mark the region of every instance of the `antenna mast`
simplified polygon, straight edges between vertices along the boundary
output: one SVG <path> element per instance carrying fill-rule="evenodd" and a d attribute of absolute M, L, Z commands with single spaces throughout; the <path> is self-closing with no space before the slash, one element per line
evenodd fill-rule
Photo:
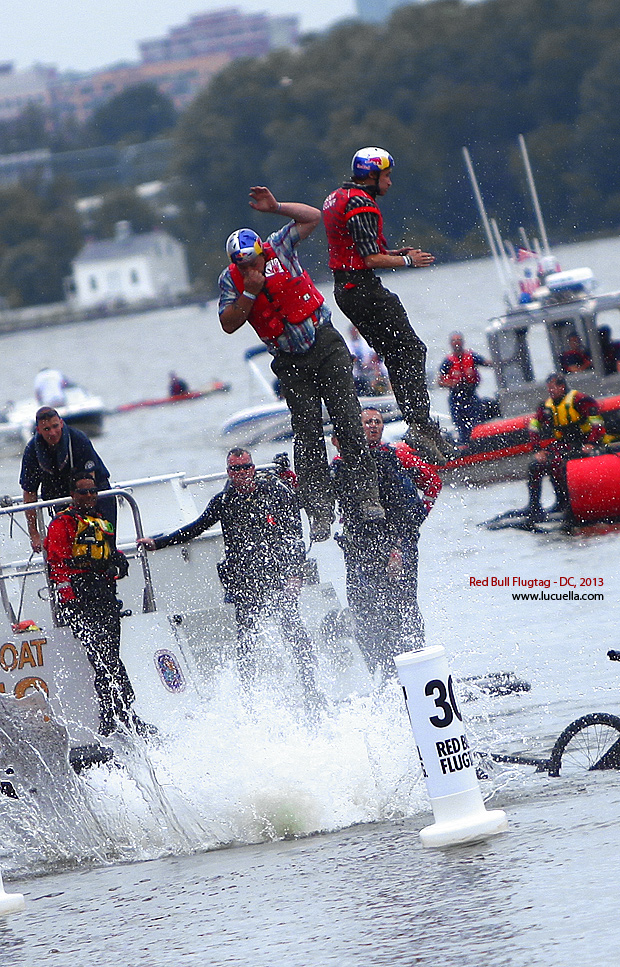
<path fill-rule="evenodd" d="M 500 281 L 503 287 L 505 298 L 510 306 L 512 302 L 509 280 L 506 275 L 502 252 L 498 248 L 495 237 L 490 225 L 473 167 L 468 149 L 464 146 L 462 149 L 468 173 L 488 243 Z"/>
<path fill-rule="evenodd" d="M 545 227 L 534 181 L 524 137 L 520 133 L 519 138 L 519 143 L 529 188 L 533 203 L 543 248 L 545 255 L 550 256 L 551 254 Z"/>

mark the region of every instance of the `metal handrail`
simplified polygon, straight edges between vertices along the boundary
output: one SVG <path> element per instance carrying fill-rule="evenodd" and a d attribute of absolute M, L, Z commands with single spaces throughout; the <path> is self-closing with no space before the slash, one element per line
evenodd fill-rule
<path fill-rule="evenodd" d="M 143 545 L 137 544 L 137 553 L 141 563 L 144 582 L 142 613 L 156 612 L 156 608 L 151 573 L 146 550 Z M 64 507 L 70 505 L 73 500 L 69 497 L 19 504 L 8 507 L 0 507 L 0 516 L 39 510 L 51 507 Z M 129 491 L 121 489 L 111 489 L 104 491 L 100 491 L 98 497 L 105 496 L 123 497 L 131 508 L 137 540 L 144 536 L 140 512 L 136 500 Z M 14 622 L 13 610 L 7 595 L 4 583 L 8 576 L 0 574 L 0 600 L 9 619 Z M 54 602 L 53 588 L 48 569 L 44 568 L 50 597 L 50 602 Z M 53 623 L 57 626 L 57 617 L 52 603 Z"/>
<path fill-rule="evenodd" d="M 186 488 L 191 485 L 198 483 L 204 483 L 213 482 L 219 480 L 228 480 L 227 471 L 191 477 L 186 477 L 180 481 L 181 487 Z M 256 471 L 273 471 L 277 469 L 276 464 L 272 463 L 256 465 Z"/>

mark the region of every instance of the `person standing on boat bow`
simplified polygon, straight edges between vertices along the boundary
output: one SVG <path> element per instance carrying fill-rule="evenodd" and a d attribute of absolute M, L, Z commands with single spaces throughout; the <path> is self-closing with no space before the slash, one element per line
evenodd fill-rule
<path fill-rule="evenodd" d="M 383 519 L 384 513 L 379 502 L 376 469 L 370 456 L 361 425 L 360 410 L 352 375 L 352 360 L 344 339 L 331 324 L 331 314 L 322 296 L 300 264 L 296 251 L 297 245 L 311 234 L 321 220 L 320 210 L 301 203 L 278 202 L 267 187 L 256 186 L 250 189 L 250 206 L 258 211 L 282 215 L 290 219 L 284 227 L 269 235 L 265 243 L 252 229 L 239 229 L 229 236 L 225 247 L 231 263 L 220 275 L 219 318 L 225 333 L 234 333 L 248 321 L 274 356 L 271 366 L 290 411 L 294 438 L 294 466 L 299 480 L 299 497 L 310 521 L 311 541 L 328 540 L 334 516 L 334 502 L 325 443 L 322 406 L 324 402 L 341 445 L 342 457 L 363 516 L 368 519 Z"/>
<path fill-rule="evenodd" d="M 99 733 L 107 737 L 115 730 L 118 722 L 144 736 L 155 733 L 155 727 L 144 723 L 133 711 L 134 692 L 120 654 L 121 629 L 120 604 L 116 596 L 116 580 L 126 576 L 129 569 L 126 557 L 117 549 L 113 524 L 97 514 L 97 488 L 93 474 L 78 470 L 72 476 L 71 491 L 72 505 L 58 514 L 50 523 L 44 545 L 51 580 L 53 584 L 60 617 L 84 647 L 95 673 L 94 684 L 99 700 L 100 712 Z"/>
<path fill-rule="evenodd" d="M 437 382 L 438 387 L 450 389 L 448 399 L 452 421 L 458 433 L 458 442 L 461 447 L 465 447 L 469 442 L 473 427 L 484 421 L 484 404 L 477 394 L 477 387 L 480 382 L 479 366 L 490 367 L 492 363 L 479 354 L 464 348 L 464 337 L 460 332 L 453 332 L 450 337 L 451 353 L 445 358 L 440 367 Z"/>
<path fill-rule="evenodd" d="M 224 561 L 218 564 L 218 573 L 228 601 L 234 605 L 237 625 L 237 659 L 240 675 L 245 686 L 252 685 L 256 673 L 254 652 L 259 620 L 263 613 L 271 614 L 279 621 L 283 637 L 291 646 L 303 688 L 306 705 L 313 711 L 323 703 L 315 681 L 316 659 L 311 641 L 299 614 L 298 603 L 305 557 L 298 500 L 290 487 L 275 477 L 258 475 L 251 454 L 242 448 L 232 448 L 227 456 L 227 486 L 214 496 L 198 519 L 165 536 L 139 538 L 138 543 L 152 551 L 190 541 L 217 523 L 221 524 L 225 554 Z"/>
<path fill-rule="evenodd" d="M 535 449 L 534 459 L 528 467 L 528 485 L 529 501 L 526 513 L 531 523 L 536 523 L 544 519 L 545 513 L 541 504 L 542 478 L 546 473 L 550 476 L 556 496 L 556 503 L 550 510 L 568 512 L 570 508 L 566 474 L 566 462 L 570 459 L 592 455 L 598 446 L 607 442 L 605 426 L 597 403 L 592 397 L 574 390 L 569 391 L 567 383 L 563 376 L 553 373 L 547 377 L 548 399 L 540 405 L 529 425 L 530 436 Z M 551 441 L 544 449 L 541 444 L 543 439 L 551 436 Z"/>
<path fill-rule="evenodd" d="M 382 148 L 366 147 L 356 152 L 352 160 L 352 178 L 328 196 L 323 205 L 323 217 L 329 249 L 329 265 L 334 275 L 334 295 L 340 309 L 385 363 L 393 391 L 403 417 L 409 426 L 410 441 L 414 447 L 434 464 L 445 464 L 446 443 L 442 439 L 439 427 L 430 417 L 430 403 L 425 371 L 426 347 L 413 329 L 400 299 L 384 287 L 376 270 L 427 267 L 435 261 L 434 256 L 411 246 L 389 250 L 383 232 L 383 219 L 377 200 L 389 191 L 394 163 L 392 156 Z"/>
<path fill-rule="evenodd" d="M 54 408 L 44 405 L 37 412 L 35 418 L 35 434 L 26 446 L 23 454 L 19 481 L 23 491 L 23 503 L 32 503 L 38 500 L 51 500 L 70 496 L 72 474 L 79 469 L 93 474 L 99 491 L 110 489 L 109 472 L 87 436 L 77 428 L 67 426 Z M 36 511 L 27 511 L 26 516 L 32 551 L 41 552 L 42 540 L 38 527 Z M 116 527 L 116 499 L 110 496 L 96 500 L 98 513 Z"/>

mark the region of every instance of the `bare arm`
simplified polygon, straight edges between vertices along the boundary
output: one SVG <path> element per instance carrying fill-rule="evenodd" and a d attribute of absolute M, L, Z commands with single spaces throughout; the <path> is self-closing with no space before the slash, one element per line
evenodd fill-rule
<path fill-rule="evenodd" d="M 38 530 L 37 517 L 36 510 L 25 512 L 32 550 L 36 552 L 41 552 L 42 548 L 42 540 Z M 33 503 L 38 500 L 38 496 L 36 492 L 31 492 L 23 491 L 23 503 Z"/>
<path fill-rule="evenodd" d="M 255 186 L 250 189 L 250 206 L 256 210 L 278 214 L 295 221 L 301 239 L 307 238 L 321 221 L 321 213 L 318 209 L 302 203 L 290 202 L 278 202 L 270 190 L 264 186 Z"/>
<path fill-rule="evenodd" d="M 391 268 L 391 269 L 404 267 L 415 268 L 426 267 L 432 265 L 435 260 L 434 256 L 419 249 L 410 248 L 406 248 L 391 252 L 371 254 L 364 257 L 364 261 L 367 267 L 372 269 Z"/>
<path fill-rule="evenodd" d="M 259 269 L 242 263 L 238 267 L 243 277 L 244 289 L 231 304 L 227 305 L 220 315 L 220 323 L 224 332 L 231 334 L 241 328 L 247 320 L 254 303 L 254 298 L 261 290 L 265 283 L 265 277 Z"/>

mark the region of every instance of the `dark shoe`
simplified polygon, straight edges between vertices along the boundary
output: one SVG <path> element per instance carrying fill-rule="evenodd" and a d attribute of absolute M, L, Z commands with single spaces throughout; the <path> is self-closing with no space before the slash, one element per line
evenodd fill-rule
<path fill-rule="evenodd" d="M 385 520 L 385 511 L 381 504 L 377 501 L 371 500 L 365 500 L 360 502 L 359 509 L 362 519 L 367 522 L 377 522 Z"/>
<path fill-rule="evenodd" d="M 526 508 L 527 522 L 530 524 L 535 524 L 540 523 L 545 520 L 546 514 L 541 506 L 531 506 Z"/>
<path fill-rule="evenodd" d="M 556 501 L 549 509 L 546 513 L 552 514 L 565 513 L 569 510 L 569 506 L 568 502 L 564 501 Z"/>
<path fill-rule="evenodd" d="M 331 521 L 325 518 L 312 518 L 310 522 L 310 532 L 309 534 L 311 543 L 317 543 L 327 541 L 331 535 Z"/>
<path fill-rule="evenodd" d="M 414 449 L 421 458 L 437 466 L 443 466 L 447 460 L 438 444 L 423 428 L 414 423 L 409 429 L 405 437 L 405 442 Z"/>
<path fill-rule="evenodd" d="M 140 737 L 145 738 L 151 737 L 157 735 L 159 730 L 154 725 L 145 722 L 136 714 L 132 712 L 131 721 L 132 727 Z"/>

